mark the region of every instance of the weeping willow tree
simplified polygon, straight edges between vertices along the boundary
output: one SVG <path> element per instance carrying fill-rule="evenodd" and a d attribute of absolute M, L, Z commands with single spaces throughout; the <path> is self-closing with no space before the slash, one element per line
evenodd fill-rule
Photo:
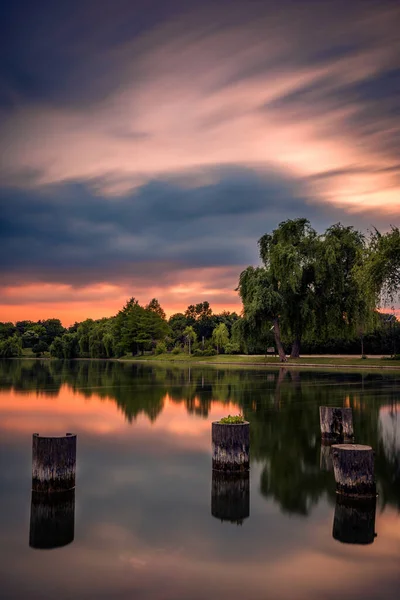
<path fill-rule="evenodd" d="M 313 335 L 323 339 L 338 337 L 344 339 L 358 335 L 361 340 L 361 353 L 364 354 L 363 345 L 364 334 L 371 330 L 377 324 L 377 314 L 375 310 L 377 303 L 377 293 L 366 277 L 366 262 L 368 254 L 368 250 L 365 237 L 351 226 L 345 227 L 339 223 L 328 228 L 324 234 L 319 237 L 319 242 L 315 265 L 315 301 L 314 308 L 315 322 Z"/>
<path fill-rule="evenodd" d="M 381 304 L 385 305 L 394 304 L 400 297 L 400 231 L 398 227 L 392 227 L 388 233 L 382 234 L 376 229 L 371 233 L 366 264 L 366 276 L 371 286 L 379 298 Z"/>
<path fill-rule="evenodd" d="M 281 340 L 279 317 L 280 312 L 282 309 L 282 296 L 276 288 L 272 279 L 270 271 L 262 267 L 255 267 L 250 266 L 240 274 L 238 290 L 243 303 L 243 313 L 244 321 L 248 324 L 248 328 L 254 331 L 259 335 L 266 334 L 266 330 L 270 328 L 271 322 L 273 326 L 276 346 L 281 361 L 286 362 L 286 355 Z"/>
<path fill-rule="evenodd" d="M 315 272 L 318 243 L 317 234 L 306 218 L 284 221 L 270 234 L 265 234 L 259 241 L 260 256 L 270 276 L 273 288 L 280 294 L 281 302 L 280 321 L 285 337 L 292 340 L 291 358 L 299 357 L 301 341 L 306 331 L 311 327 L 313 318 L 313 309 L 315 302 Z"/>
<path fill-rule="evenodd" d="M 281 335 L 292 342 L 291 358 L 299 358 L 302 339 L 327 339 L 341 336 L 346 337 L 358 332 L 361 337 L 373 325 L 376 293 L 365 274 L 365 264 L 367 252 L 364 236 L 352 227 L 345 227 L 339 223 L 328 228 L 324 234 L 318 235 L 306 218 L 283 221 L 275 230 L 260 237 L 259 246 L 263 267 L 249 267 L 241 273 L 238 288 L 243 304 L 243 317 L 261 332 L 272 322 L 276 345 L 281 361 L 287 360 L 281 341 Z"/>

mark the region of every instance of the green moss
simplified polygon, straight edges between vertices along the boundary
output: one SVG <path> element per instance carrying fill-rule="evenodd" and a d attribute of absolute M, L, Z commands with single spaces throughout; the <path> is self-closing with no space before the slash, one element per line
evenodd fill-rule
<path fill-rule="evenodd" d="M 234 416 L 229 415 L 226 417 L 224 417 L 220 419 L 219 423 L 222 424 L 241 424 L 245 422 L 245 420 L 243 416 L 242 415 L 238 415 Z"/>

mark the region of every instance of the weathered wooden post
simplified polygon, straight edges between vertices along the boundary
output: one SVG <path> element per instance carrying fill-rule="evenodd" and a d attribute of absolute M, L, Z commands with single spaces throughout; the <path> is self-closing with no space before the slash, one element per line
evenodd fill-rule
<path fill-rule="evenodd" d="M 51 549 L 65 546 L 74 541 L 74 534 L 75 498 L 75 488 L 67 491 L 55 493 L 39 492 L 32 491 L 30 527 L 29 546 L 36 549 Z"/>
<path fill-rule="evenodd" d="M 249 470 L 249 422 L 246 421 L 234 423 L 226 423 L 215 420 L 212 424 L 212 466 L 213 470 L 229 472 L 244 472 Z"/>
<path fill-rule="evenodd" d="M 249 517 L 250 511 L 250 495 L 249 472 L 229 473 L 222 471 L 217 471 L 213 470 L 212 475 L 211 511 L 212 516 L 222 521 L 227 521 L 238 524 L 242 524 L 243 520 Z"/>
<path fill-rule="evenodd" d="M 68 433 L 64 436 L 54 437 L 41 436 L 37 433 L 33 434 L 32 459 L 32 490 L 36 492 L 62 492 L 75 488 L 76 461 L 76 443 L 77 439 L 75 434 Z"/>
<path fill-rule="evenodd" d="M 331 446 L 331 452 L 336 483 L 337 493 L 357 498 L 376 497 L 376 487 L 374 473 L 374 453 L 370 446 L 354 444 L 340 444 Z"/>
<path fill-rule="evenodd" d="M 320 420 L 320 426 L 322 439 L 338 443 L 354 441 L 354 436 L 352 408 L 319 406 Z"/>
<path fill-rule="evenodd" d="M 352 544 L 372 544 L 376 536 L 375 529 L 376 497 L 361 499 L 355 499 L 339 494 L 337 496 L 332 534 L 333 538 L 343 543 Z"/>

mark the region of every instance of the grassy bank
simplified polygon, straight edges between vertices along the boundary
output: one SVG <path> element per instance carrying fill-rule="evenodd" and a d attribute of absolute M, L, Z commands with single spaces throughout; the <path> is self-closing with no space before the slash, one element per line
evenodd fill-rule
<path fill-rule="evenodd" d="M 206 357 L 189 356 L 186 354 L 175 355 L 171 354 L 162 354 L 160 355 L 147 355 L 134 357 L 130 356 L 125 356 L 119 360 L 133 361 L 169 362 L 176 363 L 203 364 L 223 365 L 264 366 L 272 367 L 277 366 L 316 367 L 328 367 L 335 368 L 346 367 L 362 369 L 396 369 L 400 370 L 400 360 L 393 360 L 378 358 L 372 358 L 362 359 L 359 357 L 307 357 L 296 359 L 288 359 L 288 363 L 280 363 L 279 358 L 273 357 L 255 356 L 221 355 Z"/>

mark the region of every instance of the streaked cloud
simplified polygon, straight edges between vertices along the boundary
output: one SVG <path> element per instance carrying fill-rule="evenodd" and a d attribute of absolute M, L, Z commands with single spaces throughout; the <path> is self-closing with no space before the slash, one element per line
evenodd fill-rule
<path fill-rule="evenodd" d="M 358 4 L 358 18 L 332 17 L 331 11 L 324 9 L 311 13 L 305 5 L 297 22 L 298 9 L 294 6 L 272 19 L 269 13 L 245 16 L 244 11 L 228 19 L 205 11 L 197 21 L 189 12 L 177 22 L 158 25 L 109 51 L 110 61 L 118 69 L 119 81 L 110 73 L 113 84 L 110 93 L 82 106 L 22 101 L 10 111 L 2 132 L 2 146 L 7 148 L 2 167 L 3 182 L 16 184 L 23 174 L 30 173 L 30 184 L 37 186 L 68 181 L 85 181 L 99 193 L 114 196 L 136 189 L 152 179 L 170 175 L 174 177 L 183 171 L 218 165 L 257 165 L 260 169 L 273 167 L 285 170 L 292 176 L 308 179 L 334 170 L 338 174 L 333 181 L 322 178 L 308 190 L 317 200 L 333 202 L 351 209 L 382 207 L 390 214 L 397 214 L 399 185 L 398 156 L 398 120 L 389 108 L 399 107 L 397 97 L 383 99 L 374 91 L 394 74 L 400 45 L 393 23 L 400 16 L 399 9 Z M 306 33 L 318 19 L 319 42 L 315 50 L 307 44 Z M 351 40 L 352 45 L 343 52 L 340 39 Z M 217 18 L 218 27 L 209 25 L 211 18 Z"/>

